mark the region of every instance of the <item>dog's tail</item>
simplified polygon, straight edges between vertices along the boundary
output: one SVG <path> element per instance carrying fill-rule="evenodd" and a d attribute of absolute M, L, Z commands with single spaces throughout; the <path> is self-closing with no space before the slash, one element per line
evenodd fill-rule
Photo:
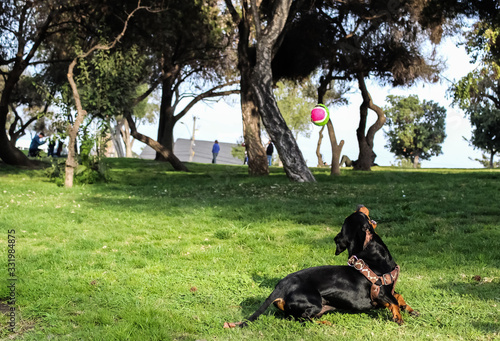
<path fill-rule="evenodd" d="M 247 326 L 247 323 L 256 320 L 260 315 L 264 313 L 269 306 L 273 303 L 275 303 L 277 307 L 281 310 L 284 310 L 284 305 L 285 303 L 283 295 L 283 291 L 278 288 L 280 287 L 277 287 L 257 310 L 254 314 L 253 314 L 245 321 L 238 326 L 243 327 Z"/>

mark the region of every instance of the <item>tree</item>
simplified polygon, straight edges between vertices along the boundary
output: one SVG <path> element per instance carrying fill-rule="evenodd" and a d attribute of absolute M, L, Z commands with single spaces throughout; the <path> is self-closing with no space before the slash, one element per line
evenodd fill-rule
<path fill-rule="evenodd" d="M 319 78 L 319 85 L 317 88 L 317 102 L 328 106 L 332 104 L 347 103 L 343 96 L 347 89 L 343 83 L 337 90 L 334 86 L 334 79 L 332 74 L 333 70 L 331 69 Z M 342 149 L 344 145 L 344 140 L 339 141 L 338 143 L 332 121 L 332 117 L 331 116 L 326 126 L 327 126 L 332 151 L 331 170 L 331 175 L 336 176 L 340 175 L 340 157 Z M 324 165 L 320 152 L 320 148 L 323 136 L 324 125 L 319 132 L 319 138 L 318 140 L 316 154 L 318 158 L 318 166 Z"/>
<path fill-rule="evenodd" d="M 47 117 L 50 113 L 49 108 L 51 104 L 50 96 L 45 96 L 41 88 L 44 87 L 42 77 L 21 76 L 12 93 L 10 107 L 10 112 L 7 121 L 7 127 L 11 144 L 15 146 L 18 139 L 26 134 L 26 130 L 37 120 Z M 47 134 L 48 131 L 43 132 Z"/>
<path fill-rule="evenodd" d="M 354 169 L 369 170 L 376 156 L 373 150 L 374 134 L 383 127 L 385 119 L 383 111 L 371 97 L 366 79 L 377 79 L 383 83 L 391 83 L 395 86 L 410 85 L 418 79 L 435 80 L 434 76 L 438 70 L 437 65 L 432 60 L 432 54 L 424 55 L 421 42 L 430 34 L 433 43 L 439 42 L 442 31 L 444 9 L 436 7 L 432 17 L 421 19 L 430 2 L 397 0 L 388 2 L 375 1 L 353 1 L 313 2 L 307 9 L 301 8 L 300 16 L 295 17 L 291 20 L 276 57 L 275 64 L 280 65 L 278 76 L 293 79 L 303 77 L 319 67 L 331 79 L 357 82 L 363 101 L 360 107 L 360 119 L 357 134 L 360 153 Z M 377 114 L 376 122 L 367 128 L 368 115 L 371 110 Z M 332 141 L 332 154 L 335 155 L 340 145 Z M 329 129 L 330 136 L 335 137 L 334 132 Z"/>
<path fill-rule="evenodd" d="M 280 112 L 272 91 L 273 81 L 272 62 L 281 42 L 281 36 L 288 20 L 296 15 L 297 6 L 291 12 L 292 0 L 280 0 L 272 2 L 249 0 L 241 0 L 241 9 L 237 12 L 231 0 L 225 0 L 226 5 L 239 31 L 238 52 L 238 64 L 240 72 L 241 101 L 244 127 L 244 136 L 249 155 L 249 170 L 255 174 L 268 174 L 268 167 L 265 161 L 265 152 L 260 140 L 259 117 L 261 118 L 267 132 L 276 147 L 288 178 L 293 181 L 302 182 L 308 182 L 315 181 L 292 134 Z M 302 0 L 295 3 L 301 4 Z"/>
<path fill-rule="evenodd" d="M 500 50 L 499 46 L 500 40 L 500 19 L 494 16 L 490 17 L 487 13 L 479 12 L 485 14 L 474 25 L 471 31 L 466 34 L 467 44 L 467 49 L 472 61 L 480 61 L 479 66 L 451 86 L 449 90 L 453 99 L 453 105 L 457 105 L 463 110 L 470 121 L 472 128 L 472 136 L 469 142 L 473 146 L 489 153 L 489 167 L 494 168 L 494 157 L 498 150 L 500 142 L 499 136 L 500 126 Z"/>
<path fill-rule="evenodd" d="M 80 127 L 88 112 L 82 107 L 82 98 L 75 80 L 74 74 L 75 68 L 80 60 L 84 60 L 95 52 L 98 51 L 107 51 L 113 49 L 124 35 L 127 29 L 128 22 L 135 12 L 146 7 L 141 7 L 141 0 L 139 0 L 136 8 L 128 14 L 123 26 L 122 30 L 111 43 L 100 43 L 93 46 L 86 51 L 78 53 L 76 57 L 73 59 L 68 68 L 67 78 L 70 85 L 77 112 L 76 118 L 73 124 L 68 124 L 68 135 L 69 139 L 68 148 L 68 156 L 66 161 L 65 174 L 65 187 L 73 187 L 74 172 L 78 164 L 76 157 L 75 146 L 76 138 Z M 92 103 L 93 99 L 89 95 L 89 90 L 85 94 L 87 103 Z M 121 100 L 119 96 L 114 97 L 106 97 L 105 101 L 109 104 L 108 100 Z M 95 106 L 105 107 L 107 105 L 101 103 Z M 89 83 L 88 86 L 93 87 Z"/>
<path fill-rule="evenodd" d="M 7 164 L 22 166 L 33 166 L 32 162 L 19 150 L 13 145 L 9 139 L 6 128 L 9 109 L 13 101 L 12 97 L 16 86 L 27 68 L 36 63 L 46 62 L 46 55 L 38 53 L 43 42 L 51 36 L 67 28 L 68 24 L 62 14 L 72 10 L 79 5 L 79 1 L 60 1 L 46 0 L 44 1 L 10 1 L 2 2 L 0 13 L 0 61 L 1 73 L 4 82 L 0 99 L 0 158 Z"/>
<path fill-rule="evenodd" d="M 414 169 L 418 167 L 420 160 L 427 160 L 442 153 L 441 146 L 445 138 L 445 127 L 446 109 L 431 101 L 425 101 L 421 102 L 416 95 L 406 97 L 389 95 L 387 99 L 391 106 L 385 108 L 387 119 L 388 130 L 386 134 L 388 141 L 387 147 L 396 155 L 412 161 Z"/>
<path fill-rule="evenodd" d="M 494 158 L 496 154 L 500 149 L 500 110 L 490 104 L 488 104 L 483 107 L 477 106 L 470 107 L 467 111 L 472 128 L 472 135 L 469 143 L 475 147 L 489 154 L 489 162 L 488 164 L 489 168 L 494 168 Z"/>
<path fill-rule="evenodd" d="M 226 53 L 231 40 L 231 30 L 224 30 L 224 17 L 220 15 L 218 1 L 214 0 L 193 1 L 175 0 L 164 3 L 165 8 L 158 9 L 154 15 L 147 13 L 139 14 L 132 24 L 130 34 L 127 34 L 124 45 L 139 44 L 147 57 L 150 67 L 146 71 L 149 79 L 150 89 L 145 93 L 151 93 L 155 88 L 160 88 L 160 101 L 157 143 L 151 138 L 139 133 L 127 116 L 133 137 L 151 146 L 157 152 L 156 159 L 162 161 L 170 161 L 176 170 L 188 170 L 173 154 L 174 137 L 173 132 L 175 124 L 181 119 L 198 103 L 207 99 L 226 96 L 240 92 L 230 79 L 228 68 L 232 60 Z M 136 104 L 148 97 L 140 95 Z M 117 1 L 113 6 L 120 8 L 123 4 Z M 158 2 L 149 1 L 152 5 Z"/>
<path fill-rule="evenodd" d="M 376 156 L 374 152 L 374 135 L 382 128 L 386 121 L 383 109 L 376 104 L 369 91 L 366 80 L 370 77 L 379 79 L 382 83 L 391 83 L 395 86 L 411 85 L 418 79 L 435 80 L 434 76 L 439 70 L 436 64 L 432 65 L 432 56 L 426 58 L 421 48 L 421 41 L 430 33 L 432 42 L 437 43 L 440 37 L 438 29 L 425 30 L 430 26 L 418 21 L 422 12 L 426 8 L 417 2 L 396 1 L 388 2 L 369 1 L 360 6 L 348 6 L 345 10 L 349 12 L 337 21 L 338 31 L 343 32 L 343 37 L 333 46 L 341 52 L 340 58 L 334 57 L 335 69 L 342 73 L 347 79 L 351 78 L 356 80 L 363 100 L 360 109 L 360 121 L 356 132 L 359 146 L 359 156 L 354 168 L 360 170 L 369 170 L 374 163 Z M 367 128 L 368 116 L 370 110 L 377 115 L 376 121 Z"/>

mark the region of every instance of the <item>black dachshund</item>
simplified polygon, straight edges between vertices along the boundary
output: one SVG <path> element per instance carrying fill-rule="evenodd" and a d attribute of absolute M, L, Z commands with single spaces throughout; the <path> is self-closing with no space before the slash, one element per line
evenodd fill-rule
<path fill-rule="evenodd" d="M 273 303 L 289 317 L 293 317 L 300 320 L 308 320 L 321 317 L 324 313 L 335 310 L 364 311 L 380 307 L 388 308 L 392 314 L 392 320 L 399 324 L 403 323 L 400 308 L 415 316 L 419 314 L 406 304 L 402 296 L 393 291 L 399 274 L 399 268 L 393 259 L 388 249 L 379 236 L 374 231 L 375 223 L 369 219 L 368 211 L 365 207 L 360 205 L 357 211 L 346 218 L 341 230 L 335 238 L 336 248 L 336 256 L 347 249 L 349 254 L 349 266 L 321 266 L 309 268 L 290 274 L 278 282 L 274 290 L 257 311 L 244 322 L 240 323 L 225 323 L 223 327 L 228 328 L 238 326 L 242 327 L 255 320 Z"/>

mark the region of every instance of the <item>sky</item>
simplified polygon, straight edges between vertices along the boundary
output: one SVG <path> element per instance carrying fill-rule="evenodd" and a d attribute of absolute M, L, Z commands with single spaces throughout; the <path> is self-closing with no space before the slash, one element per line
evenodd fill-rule
<path fill-rule="evenodd" d="M 473 148 L 464 138 L 470 139 L 471 133 L 471 128 L 468 120 L 462 111 L 456 107 L 451 107 L 451 100 L 447 97 L 446 93 L 451 81 L 459 79 L 473 69 L 474 65 L 470 64 L 464 47 L 457 47 L 454 41 L 448 39 L 443 42 L 438 49 L 438 53 L 446 62 L 446 68 L 442 74 L 442 80 L 436 84 L 420 83 L 408 88 L 394 88 L 390 86 L 381 87 L 376 83 L 369 81 L 367 85 L 375 104 L 381 107 L 388 105 L 385 100 L 387 95 L 399 95 L 406 96 L 416 94 L 420 100 L 432 100 L 447 109 L 446 128 L 446 138 L 442 146 L 442 154 L 421 162 L 422 168 L 483 168 L 480 163 L 470 159 L 481 158 L 481 152 Z M 199 103 L 177 124 L 174 130 L 174 140 L 178 138 L 190 139 L 193 128 L 193 117 L 196 116 L 195 133 L 195 140 L 203 140 L 212 141 L 216 139 L 222 142 L 234 143 L 242 137 L 242 122 L 239 95 L 233 95 L 228 98 L 214 103 Z M 330 116 L 339 142 L 342 138 L 345 142 L 341 155 L 346 155 L 353 160 L 357 159 L 359 151 L 356 135 L 356 131 L 359 121 L 359 107 L 361 103 L 361 96 L 359 90 L 354 86 L 347 105 L 330 107 Z M 308 165 L 317 166 L 316 147 L 320 128 L 311 124 L 313 128 L 310 138 L 299 135 L 297 142 Z M 389 166 L 396 163 L 394 155 L 385 147 L 387 143 L 383 129 L 376 133 L 374 141 L 374 151 L 377 155 L 375 162 L 381 166 Z M 321 151 L 324 160 L 330 165 L 331 159 L 331 148 L 328 136 L 325 132 L 322 144 Z M 142 126 L 138 130 L 155 139 L 157 135 L 156 126 Z M 376 114 L 370 110 L 368 118 L 368 127 L 376 121 Z M 143 146 L 140 142 L 136 142 L 134 148 L 139 153 Z M 264 138 L 263 143 L 267 144 L 267 138 Z"/>

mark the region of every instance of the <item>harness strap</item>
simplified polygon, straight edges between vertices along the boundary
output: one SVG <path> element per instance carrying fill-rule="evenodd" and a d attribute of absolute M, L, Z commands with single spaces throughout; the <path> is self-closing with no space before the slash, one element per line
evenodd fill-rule
<path fill-rule="evenodd" d="M 353 267 L 366 277 L 372 284 L 370 295 L 373 302 L 377 298 L 380 292 L 380 287 L 383 285 L 389 285 L 394 283 L 392 290 L 392 294 L 394 294 L 395 287 L 397 280 L 399 276 L 400 269 L 399 265 L 396 265 L 395 269 L 388 273 L 379 276 L 369 268 L 366 264 L 362 259 L 359 259 L 354 255 L 348 259 L 348 265 Z M 380 285 L 376 284 L 380 280 Z"/>

